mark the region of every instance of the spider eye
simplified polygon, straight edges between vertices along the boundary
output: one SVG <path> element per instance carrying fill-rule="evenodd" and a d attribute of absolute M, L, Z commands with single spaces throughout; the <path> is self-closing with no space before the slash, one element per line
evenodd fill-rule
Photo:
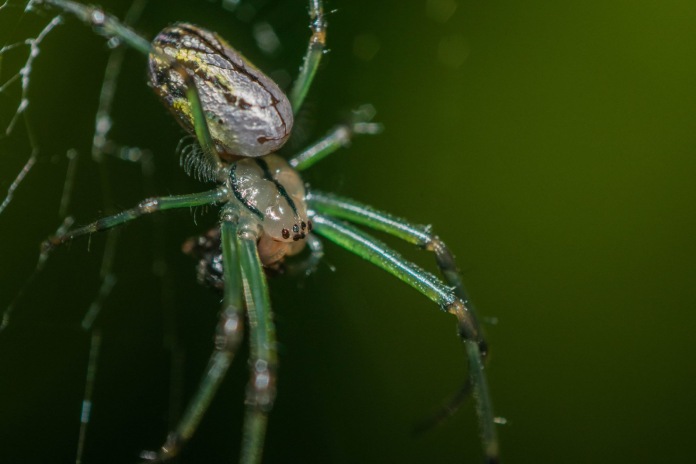
<path fill-rule="evenodd" d="M 250 159 L 242 159 L 233 164 L 230 173 L 231 187 L 237 199 L 259 220 L 265 234 L 278 241 L 287 240 L 297 240 L 305 238 L 305 228 L 300 229 L 300 224 L 305 224 L 308 219 L 304 184 L 298 174 L 288 164 L 285 160 L 276 155 L 270 155 L 262 158 Z"/>

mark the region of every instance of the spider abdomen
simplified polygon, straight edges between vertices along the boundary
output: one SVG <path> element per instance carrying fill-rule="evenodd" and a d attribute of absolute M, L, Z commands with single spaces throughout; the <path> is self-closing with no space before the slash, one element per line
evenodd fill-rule
<path fill-rule="evenodd" d="M 199 95 L 208 128 L 218 154 L 229 161 L 239 157 L 260 157 L 276 151 L 288 140 L 293 124 L 293 115 L 291 106 L 287 98 L 277 85 L 216 34 L 190 24 L 180 23 L 162 30 L 152 42 L 149 60 L 149 75 L 150 83 L 163 102 L 187 131 L 194 133 L 194 122 L 190 103 L 186 94 L 187 86 L 179 70 L 173 68 L 174 63 L 188 71 L 192 77 Z"/>

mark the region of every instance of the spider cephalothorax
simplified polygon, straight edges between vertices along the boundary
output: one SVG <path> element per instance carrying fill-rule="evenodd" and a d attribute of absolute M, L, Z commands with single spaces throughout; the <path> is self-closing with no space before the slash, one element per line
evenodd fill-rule
<path fill-rule="evenodd" d="M 230 165 L 229 187 L 238 201 L 258 220 L 263 231 L 259 241 L 259 254 L 264 265 L 269 266 L 279 262 L 287 255 L 292 256 L 303 249 L 305 236 L 311 231 L 312 223 L 308 216 L 305 198 L 305 187 L 298 173 L 283 159 L 275 155 L 269 155 L 261 158 L 243 159 Z"/>

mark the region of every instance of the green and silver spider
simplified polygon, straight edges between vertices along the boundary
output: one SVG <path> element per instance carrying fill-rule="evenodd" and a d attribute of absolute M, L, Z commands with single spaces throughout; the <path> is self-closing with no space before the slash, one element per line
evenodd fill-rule
<path fill-rule="evenodd" d="M 217 281 L 224 294 L 213 352 L 199 387 L 176 426 L 158 451 L 144 454 L 147 460 L 165 461 L 176 456 L 183 445 L 192 437 L 237 352 L 245 329 L 250 333 L 250 377 L 246 393 L 241 462 L 260 462 L 268 417 L 276 397 L 277 345 L 265 269 L 275 269 L 308 246 L 311 256 L 307 265 L 312 267 L 322 255 L 320 236 L 352 252 L 408 284 L 457 319 L 458 333 L 465 345 L 468 359 L 468 379 L 454 403 L 471 392 L 476 404 L 486 462 L 498 462 L 498 446 L 495 422 L 483 366 L 487 353 L 486 341 L 462 284 L 452 253 L 428 226 L 416 225 L 356 201 L 308 188 L 298 174 L 348 143 L 354 135 L 378 133 L 380 127 L 363 114 L 349 124 L 339 125 L 322 138 L 287 161 L 274 153 L 289 139 L 295 115 L 302 106 L 326 46 L 326 23 L 321 0 L 309 0 L 311 37 L 299 75 L 287 97 L 278 86 L 215 33 L 183 22 L 166 28 L 150 42 L 101 9 L 67 0 L 32 0 L 31 8 L 55 8 L 74 15 L 101 35 L 121 41 L 147 57 L 150 85 L 186 131 L 195 136 L 196 143 L 183 148 L 181 162 L 186 172 L 199 180 L 216 184 L 214 189 L 200 193 L 146 199 L 135 207 L 78 228 L 61 231 L 44 242 L 42 255 L 76 238 L 112 228 L 132 220 L 161 210 L 219 205 L 219 229 L 186 248 L 199 256 L 202 279 Z M 367 227 L 393 236 L 433 253 L 443 278 L 430 274 L 356 226 Z"/>

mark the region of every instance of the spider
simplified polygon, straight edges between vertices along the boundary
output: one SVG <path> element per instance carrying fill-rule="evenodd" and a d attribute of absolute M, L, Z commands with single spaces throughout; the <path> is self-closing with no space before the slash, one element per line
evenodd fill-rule
<path fill-rule="evenodd" d="M 309 268 L 323 255 L 318 235 L 357 255 L 408 284 L 457 319 L 458 334 L 466 346 L 469 378 L 451 407 L 472 391 L 475 400 L 486 462 L 498 462 L 498 445 L 492 409 L 483 365 L 488 351 L 484 336 L 464 290 L 452 253 L 428 226 L 417 225 L 348 198 L 309 189 L 298 174 L 348 143 L 354 135 L 376 133 L 380 127 L 363 114 L 350 124 L 339 125 L 322 138 L 286 161 L 274 153 L 286 143 L 292 131 L 294 116 L 303 104 L 325 49 L 327 27 L 321 0 L 309 0 L 311 38 L 298 76 L 287 97 L 276 84 L 215 33 L 187 23 L 179 23 L 163 29 L 151 43 L 102 9 L 68 0 L 33 0 L 29 6 L 53 7 L 73 15 L 105 37 L 118 39 L 147 57 L 149 83 L 165 106 L 197 143 L 182 148 L 181 165 L 187 173 L 201 181 L 217 184 L 214 189 L 200 193 L 150 198 L 125 211 L 73 229 L 61 230 L 42 244 L 43 257 L 65 243 L 159 211 L 217 204 L 220 209 L 218 228 L 184 247 L 199 259 L 199 277 L 223 289 L 223 301 L 216 332 L 213 352 L 199 387 L 179 421 L 157 452 L 144 454 L 147 460 L 164 461 L 174 458 L 192 436 L 218 388 L 247 330 L 250 344 L 249 380 L 246 392 L 241 462 L 250 463 L 261 461 L 267 421 L 275 400 L 278 357 L 266 273 L 283 267 L 286 259 L 299 254 L 306 246 L 310 251 Z M 401 257 L 398 253 L 356 226 L 372 228 L 434 253 L 444 281 Z"/>

